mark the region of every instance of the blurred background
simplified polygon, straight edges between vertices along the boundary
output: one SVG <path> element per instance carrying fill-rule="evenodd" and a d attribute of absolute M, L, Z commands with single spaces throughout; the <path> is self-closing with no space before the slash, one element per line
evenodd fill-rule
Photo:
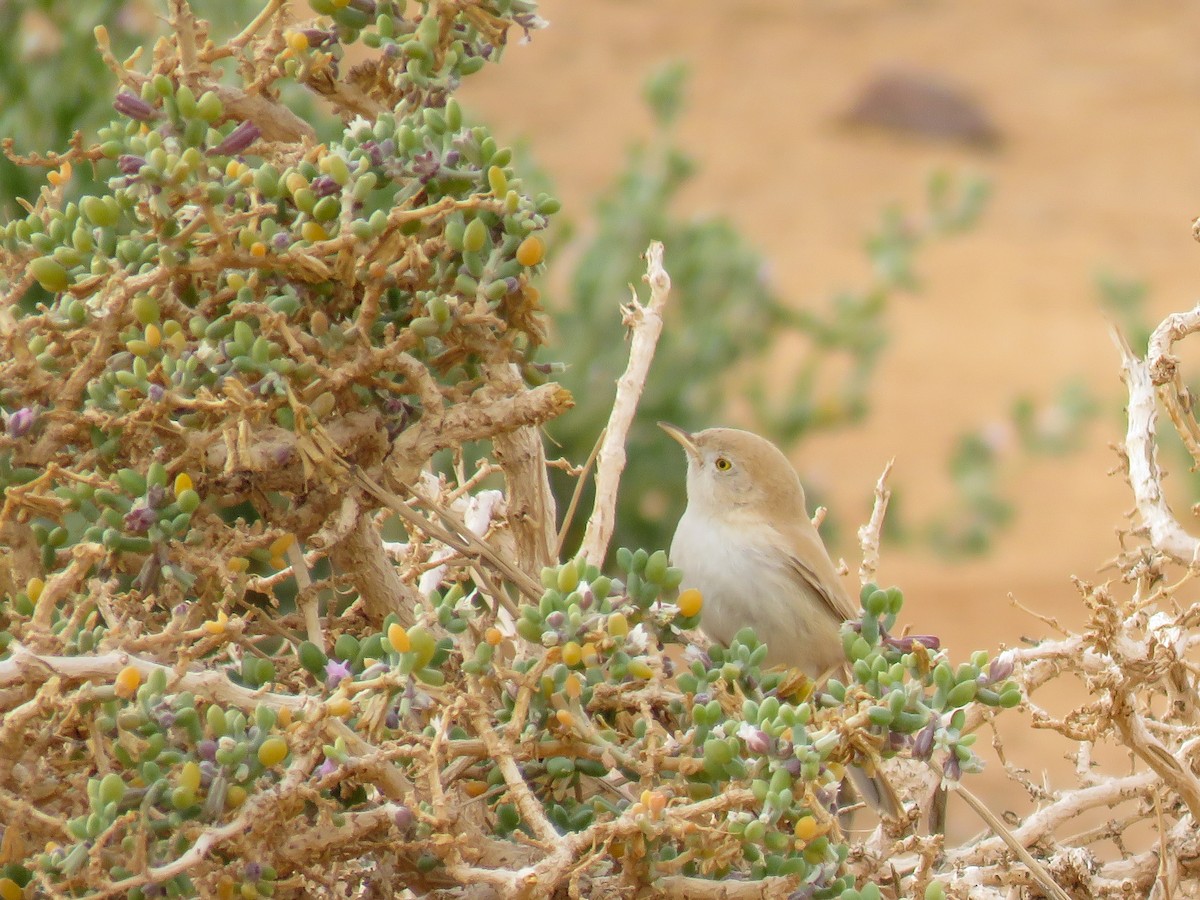
<path fill-rule="evenodd" d="M 1117 322 L 1139 347 L 1163 314 L 1196 303 L 1200 256 L 1190 226 L 1200 209 L 1200 63 L 1194 51 L 1200 8 L 1179 1 L 1023 0 L 984 5 L 935 0 L 749 0 L 722 4 L 692 0 L 548 0 L 541 9 L 551 26 L 526 43 L 513 34 L 503 62 L 470 79 L 458 95 L 470 113 L 515 146 L 517 169 L 562 199 L 542 291 L 553 329 L 543 359 L 568 363 L 560 377 L 577 393 L 580 407 L 550 430 L 562 454 L 581 464 L 599 435 L 625 358 L 618 308 L 643 270 L 638 255 L 652 238 L 664 240 L 676 288 L 665 333 L 631 442 L 619 541 L 667 547 L 682 504 L 683 454 L 653 423 L 663 417 L 689 429 L 727 423 L 762 431 L 786 446 L 810 493 L 830 510 L 826 538 L 857 569 L 854 531 L 869 516 L 872 486 L 887 460 L 895 456 L 894 501 L 878 580 L 903 587 L 913 630 L 940 634 L 958 661 L 974 649 L 1014 645 L 1052 630 L 1009 600 L 1075 627 L 1086 618 L 1071 576 L 1101 581 L 1132 500 L 1121 476 L 1110 476 L 1124 424 L 1118 357 L 1107 329 Z M 0 133 L 23 151 L 62 146 L 76 123 L 93 129 L 111 115 L 110 77 L 92 54 L 92 26 L 105 22 L 120 53 L 163 26 L 151 2 L 0 2 Z M 0 162 L 0 209 L 12 216 L 15 196 L 33 197 L 41 180 Z M 226 34 L 258 7 L 247 0 L 195 2 Z M 1035 745 L 1038 733 L 1019 728 L 1004 733 L 1010 754 L 1069 770 Z M 1170 455 L 1179 509 L 1191 501 L 1183 465 Z"/>
<path fill-rule="evenodd" d="M 544 293 L 551 309 L 572 299 L 570 276 L 599 227 L 594 209 L 628 165 L 628 148 L 672 142 L 690 157 L 693 171 L 670 201 L 669 216 L 681 223 L 721 219 L 760 258 L 769 293 L 792 308 L 824 315 L 837 296 L 880 280 L 865 244 L 894 204 L 919 228 L 931 176 L 943 171 L 959 182 L 981 175 L 991 190 L 976 220 L 958 233 L 927 238 L 915 254 L 916 288 L 891 291 L 878 322 L 887 335 L 863 397 L 865 414 L 809 423 L 790 443 L 790 454 L 812 492 L 831 508 L 838 550 L 856 566 L 854 531 L 869 513 L 871 487 L 888 458 L 897 458 L 892 484 L 904 536 L 884 549 L 880 580 L 902 585 L 918 629 L 938 631 L 964 650 L 1044 633 L 1044 625 L 1012 608 L 1007 597 L 1072 624 L 1083 620 L 1070 575 L 1091 579 L 1118 548 L 1114 534 L 1131 502 L 1110 444 L 1121 439 L 1123 389 L 1109 322 L 1131 329 L 1196 303 L 1200 255 L 1190 227 L 1200 207 L 1200 63 L 1190 48 L 1200 11 L 1186 4 L 1023 0 L 985 7 L 947 2 L 789 2 L 697 3 L 692 0 L 597 0 L 587 3 L 548 2 L 541 12 L 552 24 L 525 46 L 511 46 L 501 67 L 463 88 L 464 101 L 514 142 L 524 142 L 552 181 L 577 232 L 552 261 Z M 735 424 L 771 431 L 746 398 L 747 368 L 762 366 L 769 390 L 782 400 L 812 339 L 782 325 L 733 369 L 717 372 L 728 386 L 725 405 L 686 425 Z M 847 113 L 890 78 L 893 106 L 915 103 L 898 95 L 924 81 L 934 107 L 949 98 L 972 104 L 991 135 L 966 129 L 852 124 Z M 645 101 L 645 85 L 672 62 L 686 66 L 681 108 L 666 137 Z M 682 467 L 681 453 L 646 415 L 634 435 L 665 474 Z M 972 510 L 972 492 L 987 481 L 1008 510 L 981 541 L 965 535 L 989 513 Z M 710 326 L 705 310 L 675 306 L 666 339 Z M 670 374 L 660 390 L 679 392 L 710 373 L 698 367 Z M 667 245 L 667 266 L 696 265 L 687 247 Z M 937 540 L 930 524 L 940 522 L 961 540 Z M 970 465 L 971 446 L 995 465 Z M 610 316 L 627 293 L 615 284 Z M 837 382 L 825 393 L 835 405 L 843 398 Z"/>

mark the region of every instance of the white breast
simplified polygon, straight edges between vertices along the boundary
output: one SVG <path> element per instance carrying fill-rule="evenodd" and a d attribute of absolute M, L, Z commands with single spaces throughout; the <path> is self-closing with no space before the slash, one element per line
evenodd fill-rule
<path fill-rule="evenodd" d="M 705 517 L 689 507 L 679 522 L 671 548 L 671 561 L 684 572 L 682 587 L 700 589 L 704 599 L 700 625 L 709 636 L 727 646 L 740 628 L 752 627 L 760 640 L 769 645 L 767 664 L 796 666 L 814 677 L 842 660 L 839 625 L 806 585 L 796 580 L 772 534 L 726 515 L 721 521 Z"/>

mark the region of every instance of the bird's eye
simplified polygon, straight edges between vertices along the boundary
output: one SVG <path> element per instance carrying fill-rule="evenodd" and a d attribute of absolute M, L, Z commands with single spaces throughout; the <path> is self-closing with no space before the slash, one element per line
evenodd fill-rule
<path fill-rule="evenodd" d="M 732 468 L 732 464 L 729 459 L 722 457 L 718 457 L 715 461 L 716 468 L 720 471 L 727 471 Z"/>

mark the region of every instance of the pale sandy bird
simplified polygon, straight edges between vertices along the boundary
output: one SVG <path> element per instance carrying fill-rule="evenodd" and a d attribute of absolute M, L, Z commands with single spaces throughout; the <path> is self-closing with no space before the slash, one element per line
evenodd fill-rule
<path fill-rule="evenodd" d="M 814 679 L 846 667 L 839 627 L 858 614 L 808 513 L 802 483 L 786 456 L 771 442 L 750 432 L 718 427 L 692 434 L 661 421 L 660 425 L 687 453 L 687 507 L 677 526 L 670 552 L 672 563 L 683 571 L 682 588 L 698 588 L 704 600 L 700 626 L 709 637 L 727 646 L 739 630 L 749 626 L 768 647 L 767 664 L 796 667 Z M 896 812 L 895 794 L 883 783 L 855 777 L 856 785 L 877 808 L 889 814 Z"/>

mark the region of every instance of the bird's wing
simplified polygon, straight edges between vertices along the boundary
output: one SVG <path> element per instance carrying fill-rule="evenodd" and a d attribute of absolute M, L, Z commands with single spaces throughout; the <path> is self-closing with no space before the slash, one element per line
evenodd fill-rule
<path fill-rule="evenodd" d="M 822 601 L 829 613 L 840 623 L 857 617 L 857 613 L 838 576 L 834 565 L 815 527 L 805 520 L 798 527 L 790 529 L 788 535 L 789 545 L 795 549 L 788 559 L 789 567 L 798 579 L 809 586 Z"/>

